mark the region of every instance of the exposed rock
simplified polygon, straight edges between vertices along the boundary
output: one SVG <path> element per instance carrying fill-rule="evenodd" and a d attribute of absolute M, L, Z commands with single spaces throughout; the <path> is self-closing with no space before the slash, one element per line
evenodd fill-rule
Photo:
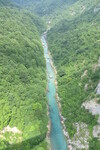
<path fill-rule="evenodd" d="M 89 112 L 90 112 L 94 115 L 98 115 L 96 114 L 100 115 L 100 109 L 100 104 L 97 103 L 99 99 L 97 98 L 98 99 L 94 99 L 90 101 L 86 101 L 86 102 L 82 104 L 82 107 L 86 107 L 84 108 L 89 110 Z M 97 122 L 99 125 L 94 126 L 93 129 L 93 136 L 96 138 L 100 138 L 100 116 L 99 117 Z"/>
<path fill-rule="evenodd" d="M 96 94 L 100 94 L 100 82 L 99 82 L 96 88 Z"/>
<path fill-rule="evenodd" d="M 51 122 L 49 120 L 47 127 L 48 131 L 46 136 L 48 144 L 50 142 L 50 138 L 49 140 L 50 136 L 51 126 Z"/>
<path fill-rule="evenodd" d="M 23 133 L 21 131 L 16 128 L 18 127 L 14 127 L 12 128 L 8 126 L 4 128 L 1 132 L 1 133 L 10 132 L 14 133 L 14 134 L 18 133 L 19 134 Z"/>
<path fill-rule="evenodd" d="M 99 104 L 96 102 L 100 99 L 96 98 L 98 99 L 92 99 L 94 100 L 84 102 L 82 105 L 82 107 L 86 107 L 84 108 L 90 111 L 88 112 L 90 112 L 94 115 L 99 114 L 100 116 L 100 104 Z"/>
<path fill-rule="evenodd" d="M 84 87 L 84 90 L 87 91 L 88 89 L 88 84 L 86 83 Z"/>
<path fill-rule="evenodd" d="M 68 150 L 73 150 L 72 146 L 70 145 L 68 145 Z"/>
<path fill-rule="evenodd" d="M 12 129 L 10 126 L 5 127 L 3 130 L 0 131 L 0 138 L 4 140 L 7 139 L 7 141 L 9 144 L 15 144 L 15 141 L 16 141 L 16 143 L 18 143 L 22 141 L 22 131 L 18 130 L 17 127 L 13 127 Z M 8 135 L 8 137 L 6 138 L 6 136 Z M 6 133 L 6 134 L 5 133 Z M 7 133 L 8 133 L 8 134 Z M 7 134 L 7 135 L 6 134 Z M 17 134 L 18 134 L 18 135 Z M 17 136 L 16 136 L 17 135 Z"/>
<path fill-rule="evenodd" d="M 96 125 L 95 127 L 94 125 L 93 132 L 93 136 L 96 138 L 100 138 L 100 125 Z"/>
<path fill-rule="evenodd" d="M 97 121 L 100 126 L 100 117 L 99 115 L 98 121 Z"/>
<path fill-rule="evenodd" d="M 89 141 L 88 143 L 89 139 L 89 135 L 88 126 L 84 123 L 75 123 L 74 125 L 77 129 L 77 131 L 73 138 L 72 138 L 71 142 L 72 148 L 73 146 L 72 150 L 75 150 L 80 149 L 78 150 L 84 149 L 88 150 L 89 148 Z"/>

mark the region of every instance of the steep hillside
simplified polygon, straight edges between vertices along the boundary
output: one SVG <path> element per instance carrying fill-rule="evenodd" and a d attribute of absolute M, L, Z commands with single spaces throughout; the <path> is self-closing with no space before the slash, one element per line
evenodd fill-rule
<path fill-rule="evenodd" d="M 43 150 L 47 149 L 47 145 L 45 141 L 46 134 L 47 130 L 46 126 L 47 126 L 47 110 L 46 89 L 46 72 L 45 68 L 46 68 L 44 59 L 43 50 L 40 39 L 39 35 L 42 31 L 45 27 L 40 19 L 32 14 L 28 13 L 26 10 L 22 10 L 18 8 L 14 7 L 9 3 L 9 6 L 1 0 L 0 5 L 0 150 L 17 150 L 21 149 L 26 150 L 39 150 L 39 149 Z"/>
<path fill-rule="evenodd" d="M 0 0 L 0 6 L 9 6 L 13 5 L 11 1 L 12 0 L 8 0 L 4 1 L 5 0 Z"/>
<path fill-rule="evenodd" d="M 35 0 L 0 0 L 0 73 L 0 150 L 48 150 L 45 138 L 47 133 L 47 123 L 48 119 L 47 116 L 46 81 L 46 67 L 43 54 L 43 50 L 40 39 L 40 35 L 46 30 L 46 25 L 40 18 L 44 18 L 45 21 L 49 23 L 49 30 L 47 34 L 48 45 L 52 55 L 58 74 L 57 73 L 58 87 L 58 91 L 62 108 L 62 113 L 64 117 L 66 127 L 69 134 L 70 139 L 67 144 L 71 144 L 73 149 L 100 150 L 100 0 Z"/>
<path fill-rule="evenodd" d="M 66 3 L 62 6 L 64 7 L 58 7 L 58 8 L 53 15 L 52 14 L 49 18 L 52 22 L 52 24 L 57 24 L 60 20 L 60 24 L 65 18 L 65 20 L 70 21 L 76 18 L 82 14 L 86 11 L 89 10 L 96 5 L 96 2 L 98 5 L 98 0 L 92 1 L 94 0 L 87 0 L 89 1 L 84 0 L 86 1 L 80 0 L 76 0 L 78 1 L 72 1 L 72 2 L 69 6 L 69 3 Z"/>
<path fill-rule="evenodd" d="M 69 133 L 71 139 L 71 143 L 74 148 L 79 149 L 83 148 L 84 149 L 88 149 L 88 145 L 90 150 L 100 150 L 100 123 L 98 118 L 100 114 L 100 112 L 96 110 L 96 105 L 100 109 L 98 102 L 100 101 L 100 96 L 97 92 L 96 88 L 99 82 L 100 78 L 100 63 L 99 59 L 100 55 L 100 4 L 99 0 L 93 1 L 94 0 L 86 1 L 79 0 L 61 13 L 63 17 L 59 16 L 54 17 L 53 15 L 54 20 L 53 21 L 55 25 L 48 33 L 48 40 L 49 48 L 53 57 L 54 62 L 56 66 L 58 73 L 57 77 L 58 81 L 58 92 L 61 99 L 62 109 L 63 114 L 66 119 L 65 124 Z M 89 101 L 89 106 L 86 105 L 85 101 Z M 91 107 L 90 99 L 93 103 Z M 55 20 L 57 17 L 57 21 Z"/>
<path fill-rule="evenodd" d="M 42 0 L 20 0 L 22 1 L 18 0 L 11 0 L 14 2 L 19 6 L 26 8 L 29 10 L 30 10 L 34 12 L 43 17 L 44 15 L 45 17 L 48 16 L 48 17 L 55 12 L 60 8 L 63 8 L 65 4 L 66 5 L 68 6 L 70 5 L 76 1 L 78 0 L 56 0 L 58 1 L 54 0 L 44 0 L 46 1 Z"/>

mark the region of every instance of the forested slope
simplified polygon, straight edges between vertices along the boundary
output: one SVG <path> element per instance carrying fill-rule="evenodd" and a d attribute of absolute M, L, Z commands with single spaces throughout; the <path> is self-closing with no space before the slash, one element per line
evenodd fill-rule
<path fill-rule="evenodd" d="M 87 100 L 94 100 L 98 99 L 100 102 L 100 95 L 96 95 L 96 88 L 98 83 L 100 79 L 100 68 L 98 62 L 100 55 L 100 4 L 99 0 L 95 1 L 91 0 L 87 2 L 88 1 L 83 1 L 79 0 L 67 9 L 62 12 L 62 16 L 60 16 L 60 12 L 58 12 L 59 15 L 55 17 L 53 21 L 55 25 L 48 31 L 48 40 L 49 48 L 53 57 L 54 62 L 56 66 L 58 73 L 57 77 L 58 81 L 58 92 L 61 99 L 62 109 L 62 113 L 66 119 L 65 124 L 67 128 L 69 134 L 72 141 L 72 145 L 77 149 L 80 144 L 76 141 L 80 141 L 81 145 L 88 145 L 89 141 L 89 150 L 100 150 L 100 143 L 99 139 L 100 129 L 97 137 L 93 136 L 93 130 L 95 126 L 100 126 L 97 122 L 98 118 L 98 115 L 93 115 L 81 105 Z M 78 127 L 80 131 L 80 135 L 78 132 Z M 83 149 L 87 149 L 84 146 Z M 87 135 L 89 131 L 89 136 Z M 56 20 L 54 20 L 57 19 L 57 23 Z M 84 128 L 87 127 L 87 129 Z"/>
<path fill-rule="evenodd" d="M 43 150 L 43 149 L 47 150 L 47 145 L 45 141 L 46 134 L 47 130 L 46 126 L 47 126 L 47 111 L 46 88 L 46 72 L 45 68 L 46 68 L 43 54 L 43 50 L 40 39 L 40 35 L 42 31 L 41 29 L 45 30 L 45 26 L 41 20 L 41 19 L 23 9 L 24 10 L 20 9 L 13 4 L 9 1 L 7 1 L 11 3 L 4 3 L 4 1 L 0 1 L 0 150 L 20 150 L 18 149 L 29 150 L 33 149 L 35 150 L 39 149 Z"/>
<path fill-rule="evenodd" d="M 1 0 L 0 3 L 0 81 L 0 150 L 17 150 L 21 149 L 26 150 L 47 150 L 47 144 L 45 141 L 47 130 L 46 126 L 48 120 L 46 114 L 47 110 L 46 91 L 46 69 L 43 53 L 43 49 L 40 40 L 40 35 L 45 29 L 44 23 L 40 18 L 33 14 L 34 13 L 44 18 L 45 21 L 50 23 L 48 27 L 52 27 L 48 32 L 48 44 L 55 64 L 57 69 L 58 91 L 60 97 L 60 101 L 62 105 L 62 114 L 66 119 L 65 124 L 70 137 L 72 146 L 77 149 L 83 146 L 81 149 L 100 150 L 100 119 L 98 121 L 99 114 L 93 115 L 83 107 L 83 103 L 87 101 L 96 101 L 100 102 L 100 95 L 96 95 L 96 89 L 100 79 L 100 0 L 91 0 L 44 0 Z M 93 135 L 94 128 L 99 129 L 99 130 L 96 130 L 97 136 Z"/>
<path fill-rule="evenodd" d="M 52 13 L 53 14 L 57 12 L 56 11 L 60 8 L 62 8 L 63 10 L 64 6 L 64 5 L 68 6 L 77 1 L 78 0 L 56 0 L 58 1 L 54 0 L 12 0 L 14 3 L 23 8 L 23 7 L 31 11 L 36 13 L 37 14 L 42 17 L 45 16 L 46 18 L 46 16 L 50 17 Z"/>

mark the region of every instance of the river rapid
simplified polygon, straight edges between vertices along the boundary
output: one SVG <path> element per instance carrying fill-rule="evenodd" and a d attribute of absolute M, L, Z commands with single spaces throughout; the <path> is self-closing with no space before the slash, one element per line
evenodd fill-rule
<path fill-rule="evenodd" d="M 48 83 L 48 87 L 47 96 L 48 100 L 49 114 L 51 124 L 50 135 L 50 140 L 51 150 L 67 150 L 67 144 L 65 135 L 64 135 L 62 126 L 61 121 L 61 117 L 60 119 L 58 104 L 56 98 L 56 90 L 55 79 L 56 81 L 55 71 L 51 64 L 52 64 L 52 58 L 50 57 L 48 48 L 46 40 L 46 34 L 43 34 L 42 38 L 41 39 L 44 50 L 44 55 L 46 62 L 47 75 Z"/>

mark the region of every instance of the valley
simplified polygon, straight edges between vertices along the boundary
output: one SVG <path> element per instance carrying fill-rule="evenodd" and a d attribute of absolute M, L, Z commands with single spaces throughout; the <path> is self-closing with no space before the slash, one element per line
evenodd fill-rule
<path fill-rule="evenodd" d="M 48 82 L 47 95 L 48 101 L 48 105 L 50 121 L 50 125 L 48 129 L 49 129 L 49 137 L 51 150 L 53 149 L 56 150 L 66 150 L 67 148 L 67 144 L 66 139 L 64 135 L 63 128 L 61 124 L 61 121 L 59 109 L 57 102 L 56 95 L 57 94 L 56 91 L 56 86 L 55 84 L 56 80 L 56 76 L 53 64 L 52 59 L 49 53 L 46 39 L 46 35 L 45 33 L 42 37 L 42 41 L 44 49 L 44 56 L 46 60 L 47 76 Z"/>
<path fill-rule="evenodd" d="M 0 3 L 0 81 L 0 125 L 0 149 L 3 150 L 48 150 L 52 147 L 52 150 L 100 150 L 100 0 L 83 0 L 26 0 L 7 0 L 5 1 L 1 0 Z M 46 36 L 43 34 L 47 30 Z M 68 138 L 64 138 L 66 134 Z M 53 69 L 52 66 L 51 60 L 53 63 Z M 42 44 L 41 41 L 41 36 L 42 35 Z M 49 121 L 49 127 L 47 126 Z M 55 74 L 55 69 L 56 71 L 56 77 Z M 63 126 L 65 130 L 63 130 Z"/>

